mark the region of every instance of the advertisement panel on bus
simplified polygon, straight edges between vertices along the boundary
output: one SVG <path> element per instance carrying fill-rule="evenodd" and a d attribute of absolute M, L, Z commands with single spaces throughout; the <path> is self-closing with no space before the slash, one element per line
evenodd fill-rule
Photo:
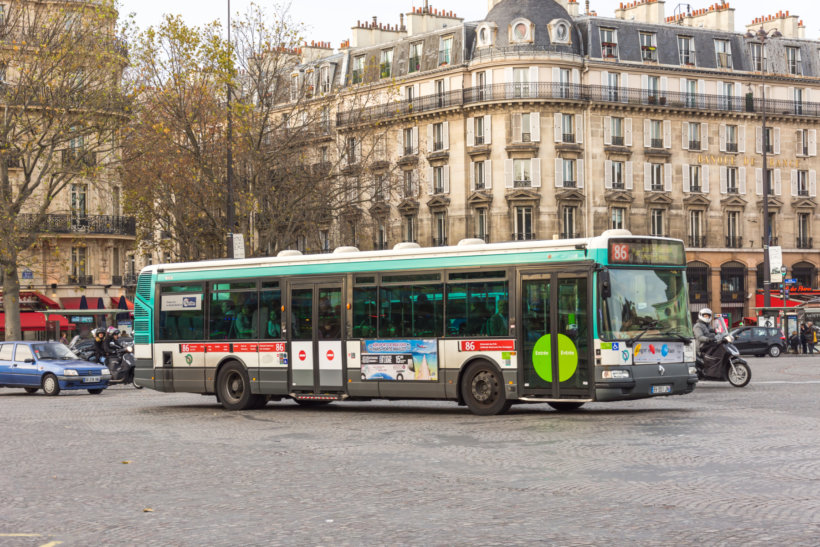
<path fill-rule="evenodd" d="M 434 338 L 429 340 L 364 340 L 361 360 L 362 380 L 384 380 L 388 381 L 403 380 L 438 381 L 438 359 L 437 342 Z"/>

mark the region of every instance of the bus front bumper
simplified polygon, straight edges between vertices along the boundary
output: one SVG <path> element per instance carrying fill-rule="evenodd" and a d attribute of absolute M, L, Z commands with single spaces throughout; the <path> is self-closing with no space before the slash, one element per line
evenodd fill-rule
<path fill-rule="evenodd" d="M 698 381 L 694 363 L 673 363 L 660 365 L 656 364 L 625 366 L 627 367 L 596 367 L 596 380 L 595 387 L 597 401 L 608 401 L 643 398 L 668 395 L 681 395 L 691 393 L 694 389 Z"/>

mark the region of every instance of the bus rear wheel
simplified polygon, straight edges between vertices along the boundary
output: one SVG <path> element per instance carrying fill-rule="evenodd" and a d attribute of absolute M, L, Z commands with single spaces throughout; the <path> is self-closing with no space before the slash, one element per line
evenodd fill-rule
<path fill-rule="evenodd" d="M 226 410 L 244 410 L 258 408 L 261 396 L 252 394 L 250 388 L 250 384 L 247 373 L 242 365 L 235 362 L 226 364 L 219 374 L 217 384 L 219 399 Z"/>
<path fill-rule="evenodd" d="M 461 387 L 463 398 L 470 411 L 477 415 L 496 415 L 505 413 L 510 407 L 512 403 L 506 397 L 502 374 L 488 362 L 479 362 L 471 365 L 464 374 Z"/>

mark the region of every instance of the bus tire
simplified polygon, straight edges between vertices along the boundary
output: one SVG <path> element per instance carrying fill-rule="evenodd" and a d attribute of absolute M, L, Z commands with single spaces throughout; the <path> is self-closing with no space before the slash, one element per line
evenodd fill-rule
<path fill-rule="evenodd" d="M 550 402 L 547 404 L 557 411 L 562 412 L 573 411 L 578 409 L 585 404 L 581 402 Z"/>
<path fill-rule="evenodd" d="M 226 410 L 245 410 L 255 408 L 258 403 L 259 395 L 255 395 L 251 393 L 250 384 L 246 370 L 240 363 L 234 362 L 230 362 L 223 367 L 220 371 L 217 382 L 217 388 L 220 402 Z"/>
<path fill-rule="evenodd" d="M 511 402 L 507 400 L 502 375 L 500 371 L 487 361 L 480 361 L 470 365 L 463 375 L 461 384 L 462 396 L 464 401 L 472 413 L 479 415 L 497 415 L 505 413 L 511 407 Z"/>

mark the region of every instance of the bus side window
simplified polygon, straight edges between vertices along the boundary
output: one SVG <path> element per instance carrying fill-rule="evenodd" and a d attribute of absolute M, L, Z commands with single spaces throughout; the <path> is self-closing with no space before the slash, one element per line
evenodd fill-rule
<path fill-rule="evenodd" d="M 377 293 L 376 287 L 355 287 L 353 293 L 353 327 L 352 334 L 354 338 L 369 338 L 376 336 L 377 326 L 378 310 L 376 301 Z"/>

